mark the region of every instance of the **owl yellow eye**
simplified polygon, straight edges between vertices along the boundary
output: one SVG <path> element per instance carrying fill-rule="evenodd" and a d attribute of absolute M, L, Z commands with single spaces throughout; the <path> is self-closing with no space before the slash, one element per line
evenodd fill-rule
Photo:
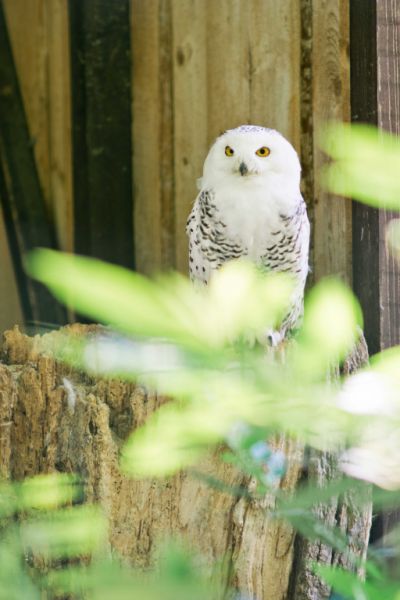
<path fill-rule="evenodd" d="M 234 155 L 234 151 L 230 146 L 226 146 L 225 148 L 225 152 L 226 156 L 230 157 Z"/>
<path fill-rule="evenodd" d="M 268 147 L 264 146 L 260 148 L 256 151 L 256 154 L 261 157 L 266 157 L 270 154 L 270 150 Z"/>

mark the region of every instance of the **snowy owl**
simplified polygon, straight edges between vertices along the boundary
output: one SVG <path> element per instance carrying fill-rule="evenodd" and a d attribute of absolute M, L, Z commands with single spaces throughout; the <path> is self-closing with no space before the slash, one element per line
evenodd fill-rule
<path fill-rule="evenodd" d="M 211 147 L 204 163 L 203 175 L 199 182 L 200 192 L 197 197 L 187 223 L 187 233 L 189 237 L 189 263 L 191 280 L 207 283 L 213 272 L 227 261 L 244 256 L 266 270 L 291 273 L 294 277 L 295 285 L 290 308 L 278 331 L 268 333 L 269 343 L 276 344 L 295 328 L 302 315 L 304 290 L 308 269 L 308 256 L 310 228 L 305 204 L 300 191 L 300 163 L 296 152 L 290 143 L 277 131 L 259 126 L 244 125 L 224 132 Z"/>

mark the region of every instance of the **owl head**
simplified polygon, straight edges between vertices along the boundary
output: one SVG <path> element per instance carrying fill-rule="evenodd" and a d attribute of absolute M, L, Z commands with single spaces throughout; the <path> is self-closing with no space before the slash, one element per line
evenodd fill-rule
<path fill-rule="evenodd" d="M 234 129 L 228 130 L 218 137 L 210 150 L 204 163 L 203 180 L 211 184 L 226 183 L 228 178 L 231 182 L 235 181 L 236 185 L 260 184 L 265 185 L 275 177 L 280 176 L 284 178 L 286 184 L 299 188 L 301 167 L 297 154 L 292 145 L 277 131 L 254 125 L 243 125 Z"/>

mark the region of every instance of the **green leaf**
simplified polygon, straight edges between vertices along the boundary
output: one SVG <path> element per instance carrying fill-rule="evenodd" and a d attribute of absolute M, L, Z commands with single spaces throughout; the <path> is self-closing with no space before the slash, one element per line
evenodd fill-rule
<path fill-rule="evenodd" d="M 367 594 L 364 583 L 360 581 L 356 574 L 340 569 L 317 564 L 313 564 L 313 570 L 347 600 L 372 600 Z"/>
<path fill-rule="evenodd" d="M 56 507 L 66 503 L 71 503 L 81 496 L 81 490 L 78 485 L 78 480 L 75 476 L 67 474 L 51 474 L 47 475 L 40 475 L 33 478 L 28 478 L 16 487 L 19 497 L 19 507 L 24 510 L 31 508 L 42 509 L 48 509 Z"/>
<path fill-rule="evenodd" d="M 189 311 L 183 300 L 179 301 L 179 290 L 184 284 L 176 275 L 170 296 L 158 285 L 143 276 L 120 267 L 89 258 L 71 255 L 44 249 L 39 249 L 30 253 L 26 259 L 26 267 L 29 274 L 48 286 L 56 297 L 79 312 L 101 322 L 109 324 L 125 332 L 139 335 L 181 338 L 187 339 L 193 335 Z M 173 304 L 171 296 L 175 296 Z M 195 297 L 193 305 L 197 302 Z"/>
<path fill-rule="evenodd" d="M 330 364 L 335 363 L 344 358 L 354 345 L 359 335 L 360 328 L 362 328 L 362 313 L 358 302 L 350 290 L 341 282 L 332 278 L 326 278 L 317 284 L 306 296 L 304 321 L 303 326 L 299 333 L 298 344 L 294 346 L 289 355 L 294 367 L 294 371 L 305 381 L 310 378 L 315 379 L 327 374 Z"/>
<path fill-rule="evenodd" d="M 50 512 L 37 521 L 32 520 L 21 523 L 21 536 L 24 546 L 30 549 L 35 554 L 53 557 L 70 557 L 93 553 L 102 549 L 107 538 L 107 523 L 100 509 L 93 506 L 77 506 L 73 508 Z"/>
<path fill-rule="evenodd" d="M 30 253 L 25 261 L 28 273 L 49 287 L 56 297 L 79 312 L 101 322 L 106 323 L 126 333 L 135 335 L 166 338 L 201 351 L 222 346 L 249 331 L 255 335 L 275 325 L 284 314 L 289 301 L 293 283 L 288 275 L 260 273 L 255 266 L 244 261 L 232 261 L 217 272 L 208 287 L 196 288 L 185 278 L 178 274 L 160 276 L 154 281 L 125 269 L 93 259 L 65 254 L 49 250 L 41 249 Z"/>
<path fill-rule="evenodd" d="M 400 165 L 400 146 L 399 139 L 373 127 L 364 125 L 333 124 L 325 130 L 321 138 L 321 146 L 335 161 L 324 170 L 322 179 L 327 188 L 335 193 L 355 198 L 373 206 L 390 209 L 400 210 L 400 183 L 399 179 Z"/>
<path fill-rule="evenodd" d="M 312 569 L 347 600 L 396 600 L 398 593 L 398 584 L 387 579 L 381 579 L 364 582 L 354 573 L 340 569 L 324 565 L 314 564 Z"/>

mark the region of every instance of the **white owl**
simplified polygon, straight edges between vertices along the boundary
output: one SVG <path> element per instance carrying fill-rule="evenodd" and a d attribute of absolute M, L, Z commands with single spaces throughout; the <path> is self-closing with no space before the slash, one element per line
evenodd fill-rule
<path fill-rule="evenodd" d="M 303 312 L 304 287 L 308 271 L 308 257 L 310 228 L 305 204 L 300 191 L 300 163 L 296 152 L 290 143 L 277 131 L 258 126 L 244 125 L 221 134 L 211 148 L 204 163 L 203 176 L 200 181 L 200 191 L 188 220 L 187 231 L 189 238 L 189 261 L 191 279 L 207 283 L 212 273 L 227 261 L 241 257 L 246 257 L 267 270 L 291 273 L 296 281 L 290 308 L 278 331 L 269 335 L 270 342 L 275 345 L 289 332 L 295 328 Z"/>

